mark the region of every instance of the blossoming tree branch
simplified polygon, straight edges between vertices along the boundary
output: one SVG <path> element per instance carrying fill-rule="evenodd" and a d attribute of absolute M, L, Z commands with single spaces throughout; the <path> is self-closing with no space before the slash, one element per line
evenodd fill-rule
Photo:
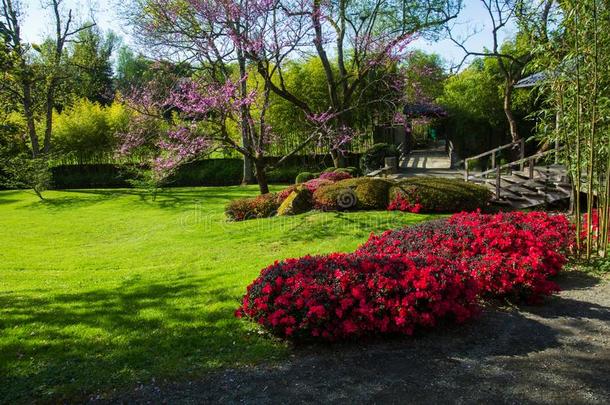
<path fill-rule="evenodd" d="M 272 167 L 267 160 L 270 143 L 283 135 L 274 131 L 265 118 L 270 106 L 271 94 L 296 106 L 310 129 L 310 135 L 272 166 L 278 166 L 309 144 L 316 142 L 328 149 L 337 168 L 344 165 L 343 157 L 353 139 L 361 135 L 354 127 L 355 111 L 365 109 L 380 120 L 392 121 L 404 101 L 406 84 L 404 68 L 400 63 L 411 41 L 418 36 L 437 32 L 459 12 L 460 2 L 452 0 L 435 0 L 420 2 L 378 0 L 365 3 L 350 1 L 288 0 L 135 0 L 127 12 L 139 40 L 160 59 L 189 63 L 194 69 L 193 75 L 162 86 L 154 82 L 145 89 L 135 89 L 126 99 L 138 115 L 120 147 L 120 154 L 141 154 L 145 146 L 154 181 L 161 183 L 181 165 L 218 148 L 230 148 L 244 156 L 244 181 L 249 182 L 253 172 L 262 194 L 268 193 L 267 171 Z M 313 106 L 285 84 L 284 75 L 289 62 L 298 59 L 318 58 L 323 66 L 327 90 L 327 104 L 322 108 Z"/>

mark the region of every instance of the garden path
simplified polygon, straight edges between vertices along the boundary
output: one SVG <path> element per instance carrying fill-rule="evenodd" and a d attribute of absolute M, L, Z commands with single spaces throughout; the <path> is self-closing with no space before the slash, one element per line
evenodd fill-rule
<path fill-rule="evenodd" d="M 398 403 L 477 403 L 610 404 L 610 280 L 598 278 L 581 273 L 568 273 L 559 281 L 564 290 L 542 306 L 486 308 L 479 319 L 462 326 L 432 332 L 416 337 L 332 345 L 307 345 L 294 348 L 292 358 L 282 363 L 228 370 L 210 375 L 203 380 L 183 382 L 164 386 L 144 385 L 127 397 L 123 396 L 117 401 L 184 403 Z"/>

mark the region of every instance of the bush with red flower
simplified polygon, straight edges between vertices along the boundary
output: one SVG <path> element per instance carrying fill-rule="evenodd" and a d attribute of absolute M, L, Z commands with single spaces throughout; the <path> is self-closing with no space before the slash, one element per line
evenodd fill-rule
<path fill-rule="evenodd" d="M 398 194 L 391 200 L 389 204 L 387 209 L 390 211 L 400 211 L 404 212 L 417 213 L 421 212 L 423 206 L 418 202 L 412 203 L 410 199 L 405 196 L 401 194 Z"/>
<path fill-rule="evenodd" d="M 465 213 L 457 214 L 448 219 L 429 222 L 404 229 L 388 231 L 380 235 L 372 235 L 366 243 L 359 248 L 357 252 L 365 254 L 400 254 L 406 257 L 414 257 L 424 252 L 437 257 L 454 261 L 458 267 L 465 269 L 478 280 L 483 295 L 487 297 L 507 298 L 514 300 L 526 299 L 531 303 L 558 290 L 558 286 L 548 279 L 558 273 L 567 260 L 566 255 L 572 244 L 573 227 L 564 215 L 552 215 L 542 212 L 514 212 L 491 215 L 484 215 L 480 213 Z"/>
<path fill-rule="evenodd" d="M 388 333 L 411 334 L 418 329 L 432 327 L 442 322 L 463 322 L 477 312 L 477 284 L 467 272 L 458 268 L 455 262 L 428 255 L 413 257 L 398 255 L 342 254 L 336 253 L 326 256 L 309 256 L 277 262 L 262 271 L 260 275 L 248 288 L 236 316 L 246 316 L 280 336 L 299 338 L 319 338 L 327 340 L 345 339 L 372 334 Z"/>
<path fill-rule="evenodd" d="M 342 180 L 354 178 L 353 177 L 350 173 L 338 171 L 334 171 L 332 172 L 328 172 L 322 173 L 319 177 L 319 179 L 325 180 L 329 180 L 334 182 Z"/>

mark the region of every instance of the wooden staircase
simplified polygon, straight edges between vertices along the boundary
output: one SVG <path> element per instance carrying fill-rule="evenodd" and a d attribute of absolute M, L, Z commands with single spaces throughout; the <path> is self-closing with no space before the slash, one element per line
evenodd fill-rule
<path fill-rule="evenodd" d="M 570 199 L 572 192 L 572 188 L 567 171 L 564 166 L 554 163 L 540 164 L 543 160 L 547 160 L 555 155 L 554 162 L 556 162 L 558 149 L 554 149 L 524 157 L 524 143 L 523 140 L 508 144 L 476 156 L 465 159 L 464 177 L 466 181 L 476 183 L 487 186 L 494 194 L 494 202 L 514 209 L 530 208 Z M 510 148 L 519 148 L 520 159 L 500 165 L 496 165 L 496 158 L 499 151 Z M 468 169 L 470 160 L 482 158 L 489 155 L 491 162 L 491 168 L 480 172 L 473 172 Z"/>

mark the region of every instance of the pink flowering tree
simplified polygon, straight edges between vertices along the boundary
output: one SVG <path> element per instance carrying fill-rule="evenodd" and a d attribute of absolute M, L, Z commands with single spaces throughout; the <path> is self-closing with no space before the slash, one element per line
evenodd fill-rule
<path fill-rule="evenodd" d="M 134 6 L 129 10 L 132 22 L 141 41 L 157 56 L 187 61 L 198 70 L 193 79 L 183 81 L 172 88 L 170 97 L 154 109 L 159 110 L 166 108 L 173 111 L 174 120 L 164 120 L 169 129 L 163 136 L 165 142 L 156 142 L 156 147 L 163 150 L 156 156 L 172 167 L 218 145 L 231 148 L 244 156 L 244 181 L 253 168 L 262 194 L 268 192 L 266 152 L 271 141 L 282 134 L 275 134 L 266 119 L 270 93 L 275 94 L 298 107 L 309 124 L 310 134 L 275 165 L 280 164 L 312 142 L 328 145 L 336 166 L 341 166 L 343 153 L 348 149 L 353 137 L 358 135 L 353 126 L 354 116 L 359 110 L 382 105 L 396 108 L 401 103 L 404 85 L 396 68 L 408 45 L 416 36 L 439 27 L 454 16 L 460 3 L 452 0 L 433 0 L 425 2 L 390 2 L 379 0 L 364 5 L 353 1 L 288 0 L 134 0 Z M 295 92 L 287 89 L 283 74 L 287 63 L 296 57 L 319 57 L 325 70 L 328 92 L 327 108 L 315 110 Z M 167 148 L 183 141 L 187 151 Z M 232 138 L 230 128 L 239 128 L 241 139 Z M 329 55 L 336 55 L 336 60 L 332 62 Z M 363 97 L 372 93 L 377 97 Z M 205 142 L 194 141 L 205 137 Z M 147 98 L 138 98 L 139 104 Z M 151 109 L 141 105 L 139 109 Z"/>

